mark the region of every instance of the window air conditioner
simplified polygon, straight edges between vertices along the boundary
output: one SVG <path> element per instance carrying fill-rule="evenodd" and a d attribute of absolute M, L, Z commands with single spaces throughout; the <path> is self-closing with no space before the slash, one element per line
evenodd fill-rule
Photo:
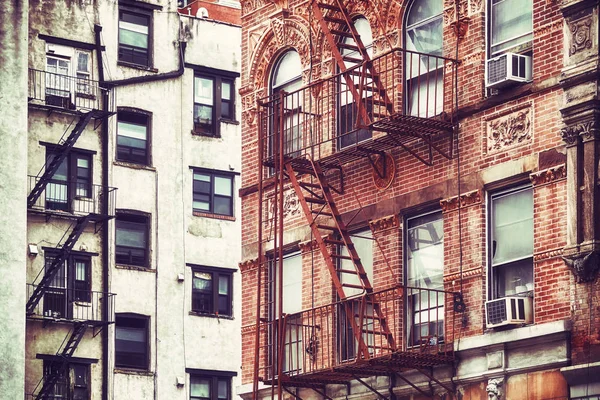
<path fill-rule="evenodd" d="M 508 325 L 525 324 L 532 323 L 532 299 L 529 297 L 507 297 L 486 302 L 486 326 L 489 328 Z"/>
<path fill-rule="evenodd" d="M 487 60 L 486 65 L 486 88 L 500 88 L 518 83 L 531 81 L 532 75 L 531 57 L 529 56 L 512 53 L 506 53 L 496 57 Z"/>

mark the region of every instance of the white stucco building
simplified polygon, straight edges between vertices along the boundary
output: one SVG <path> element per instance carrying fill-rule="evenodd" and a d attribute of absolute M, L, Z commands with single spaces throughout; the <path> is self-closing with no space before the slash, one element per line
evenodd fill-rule
<path fill-rule="evenodd" d="M 179 13 L 177 2 L 165 0 L 81 0 L 62 2 L 35 0 L 2 5 L 2 52 L 14 58 L 3 73 L 2 94 L 11 94 L 15 100 L 0 133 L 0 143 L 10 144 L 10 169 L 3 169 L 1 245 L 0 257 L 10 278 L 3 282 L 0 306 L 9 315 L 0 342 L 0 391 L 3 398 L 18 399 L 233 399 L 240 369 L 240 277 L 237 269 L 240 247 L 240 209 L 236 194 L 240 184 L 240 131 L 241 107 L 238 96 L 241 34 L 238 2 L 211 2 L 202 13 Z"/>

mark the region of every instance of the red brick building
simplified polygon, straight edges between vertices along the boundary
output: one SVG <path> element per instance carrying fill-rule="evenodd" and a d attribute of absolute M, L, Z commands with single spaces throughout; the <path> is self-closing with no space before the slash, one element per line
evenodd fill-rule
<path fill-rule="evenodd" d="M 600 392 L 600 341 L 597 272 L 599 268 L 600 219 L 598 194 L 600 109 L 599 92 L 598 2 L 577 0 L 364 0 L 247 0 L 242 2 L 243 47 L 242 86 L 242 240 L 243 318 L 242 397 L 357 398 L 415 399 L 430 398 L 481 399 L 597 399 Z"/>

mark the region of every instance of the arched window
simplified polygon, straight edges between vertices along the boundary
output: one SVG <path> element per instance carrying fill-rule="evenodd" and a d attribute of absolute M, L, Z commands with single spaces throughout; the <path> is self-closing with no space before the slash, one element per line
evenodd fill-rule
<path fill-rule="evenodd" d="M 269 155 L 273 155 L 275 146 L 279 145 L 279 137 L 283 136 L 284 140 L 284 155 L 292 156 L 296 156 L 300 150 L 302 141 L 299 123 L 299 117 L 301 109 L 301 100 L 299 94 L 288 96 L 284 95 L 292 93 L 301 88 L 302 84 L 301 71 L 301 64 L 299 54 L 294 50 L 288 50 L 277 60 L 272 71 L 270 83 L 270 94 L 273 101 L 273 117 L 271 121 L 271 135 L 268 142 L 269 148 Z"/>
<path fill-rule="evenodd" d="M 338 111 L 339 115 L 338 120 L 339 127 L 338 132 L 340 138 L 338 147 L 343 148 L 371 138 L 371 131 L 364 128 L 356 129 L 357 122 L 360 122 L 357 104 L 352 93 L 343 77 L 340 82 L 340 86 L 338 104 L 339 108 Z M 372 45 L 373 39 L 370 25 L 367 19 L 363 17 L 359 17 L 353 20 L 354 27 L 358 34 L 363 45 L 367 50 L 367 55 L 372 56 Z M 346 68 L 350 69 L 354 67 L 359 63 L 353 59 L 363 59 L 359 52 L 348 47 L 356 46 L 354 39 L 350 37 L 344 37 L 341 48 L 341 54 L 345 59 L 344 63 Z M 350 75 L 356 87 L 359 87 L 361 67 L 354 70 L 358 73 Z M 369 106 L 373 103 L 365 99 L 363 106 Z M 363 93 L 363 99 L 371 94 Z M 370 114 L 370 109 L 366 111 Z"/>
<path fill-rule="evenodd" d="M 409 115 L 423 117 L 432 117 L 443 112 L 443 60 L 437 57 L 442 56 L 442 15 L 443 7 L 442 0 L 414 0 L 409 6 L 405 22 L 405 42 L 407 51 L 405 68 L 407 103 L 406 110 Z"/>

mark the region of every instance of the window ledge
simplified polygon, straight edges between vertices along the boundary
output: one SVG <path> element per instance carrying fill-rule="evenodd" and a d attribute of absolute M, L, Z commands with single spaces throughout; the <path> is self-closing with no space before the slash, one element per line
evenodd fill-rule
<path fill-rule="evenodd" d="M 113 165 L 125 167 L 133 169 L 144 170 L 155 172 L 156 172 L 156 168 L 151 166 L 140 164 L 132 163 L 130 162 L 120 161 L 117 160 L 113 162 Z"/>
<path fill-rule="evenodd" d="M 153 377 L 155 375 L 154 372 L 150 371 L 122 368 L 114 368 L 114 373 L 132 375 Z"/>
<path fill-rule="evenodd" d="M 74 301 L 74 304 L 81 307 L 92 307 L 92 304 L 90 302 L 80 301 Z"/>
<path fill-rule="evenodd" d="M 215 314 L 205 313 L 195 311 L 191 311 L 190 310 L 189 315 L 201 317 L 205 317 L 219 319 L 230 320 L 234 320 L 234 316 L 223 316 Z"/>
<path fill-rule="evenodd" d="M 228 221 L 234 221 L 237 219 L 233 216 L 229 216 L 210 213 L 201 212 L 197 211 L 193 211 L 193 216 L 200 217 L 216 219 Z"/>
<path fill-rule="evenodd" d="M 117 61 L 117 65 L 120 66 L 136 69 L 155 73 L 158 73 L 158 69 L 150 67 L 137 64 L 135 64 L 123 61 Z"/>
<path fill-rule="evenodd" d="M 240 125 L 240 122 L 236 120 L 226 119 L 222 119 L 219 121 L 228 124 L 236 125 Z"/>
<path fill-rule="evenodd" d="M 139 271 L 146 272 L 156 273 L 156 270 L 151 268 L 141 266 L 122 264 L 117 264 L 116 263 L 115 268 L 120 269 L 131 270 L 135 270 Z"/>
<path fill-rule="evenodd" d="M 190 133 L 194 136 L 205 137 L 209 138 L 220 139 L 221 137 L 220 135 L 203 132 L 192 129 Z"/>

